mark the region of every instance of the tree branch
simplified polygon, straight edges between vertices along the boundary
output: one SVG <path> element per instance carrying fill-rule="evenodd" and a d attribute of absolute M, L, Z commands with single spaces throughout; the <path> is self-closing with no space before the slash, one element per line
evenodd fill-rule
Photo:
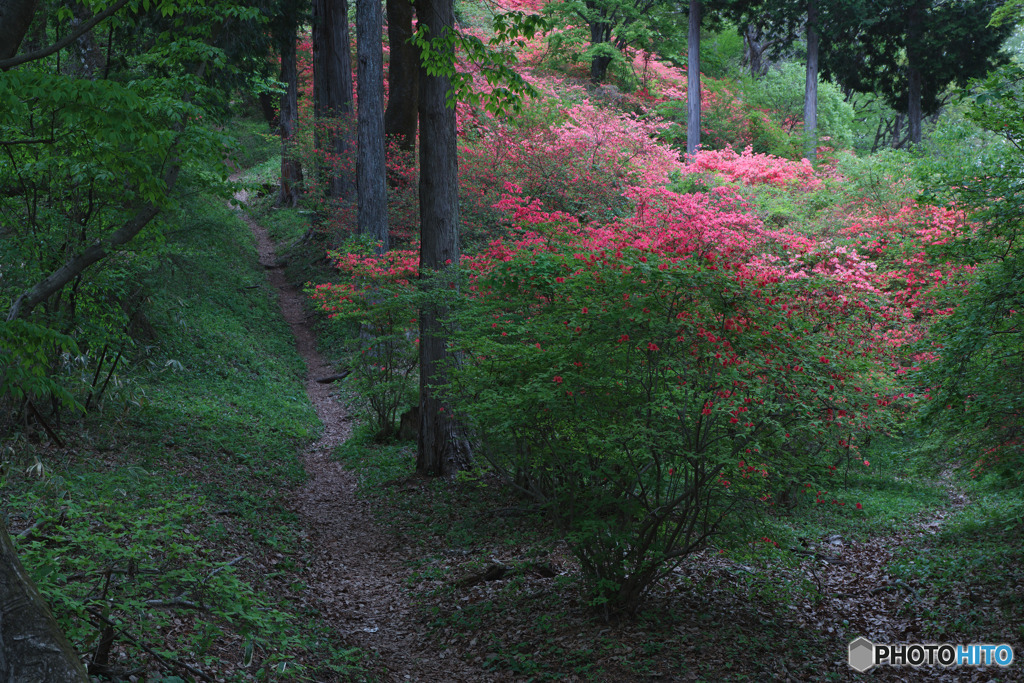
<path fill-rule="evenodd" d="M 56 139 L 52 136 L 48 138 L 40 138 L 17 140 L 10 140 L 8 141 L 0 140 L 0 146 L 11 146 L 23 144 L 50 144 L 55 143 Z"/>
<path fill-rule="evenodd" d="M 61 39 L 49 46 L 33 52 L 6 59 L 0 60 L 0 71 L 7 70 L 24 63 L 44 58 L 62 49 L 76 40 L 99 23 L 114 14 L 126 5 L 129 0 L 118 0 L 117 2 L 79 26 Z"/>
<path fill-rule="evenodd" d="M 107 256 L 111 250 L 130 241 L 159 213 L 159 208 L 150 202 L 137 212 L 133 218 L 105 239 L 98 239 L 82 252 L 72 258 L 47 277 L 19 296 L 14 302 L 9 310 L 7 317 L 8 322 L 28 315 L 34 307 L 46 300 L 91 265 Z M 173 188 L 181 167 L 175 162 L 165 175 L 164 179 L 168 192 Z"/>

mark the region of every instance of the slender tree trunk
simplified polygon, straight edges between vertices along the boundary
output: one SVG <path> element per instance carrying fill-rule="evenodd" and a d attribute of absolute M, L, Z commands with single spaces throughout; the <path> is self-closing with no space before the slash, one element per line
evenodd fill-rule
<path fill-rule="evenodd" d="M 16 55 L 35 14 L 38 0 L 0 0 L 0 59 L 9 59 Z"/>
<path fill-rule="evenodd" d="M 919 66 L 922 57 L 919 50 L 919 43 L 922 33 L 922 18 L 923 8 L 920 3 L 914 3 L 908 15 L 907 42 L 906 48 L 908 89 L 908 107 L 907 111 L 909 131 L 909 140 L 911 144 L 920 144 L 922 135 L 922 84 Z"/>
<path fill-rule="evenodd" d="M 701 14 L 702 7 L 701 0 L 690 0 L 689 5 L 687 81 L 688 81 L 687 122 L 687 155 L 694 155 L 698 150 L 700 145 L 701 105 L 700 59 L 700 36 Z"/>
<path fill-rule="evenodd" d="M 767 51 L 774 45 L 775 41 L 766 37 L 761 27 L 754 24 L 749 24 L 743 33 L 744 51 L 743 60 L 747 65 L 752 78 L 760 78 L 766 75 L 770 66 L 770 62 L 766 55 Z"/>
<path fill-rule="evenodd" d="M 389 245 L 386 182 L 383 79 L 382 17 L 380 0 L 357 0 L 356 5 L 358 76 L 358 149 L 357 172 L 358 200 L 358 233 L 372 236 L 379 243 L 379 253 L 387 252 Z"/>
<path fill-rule="evenodd" d="M 912 63 L 908 65 L 908 109 L 909 143 L 918 144 L 922 141 L 922 104 L 921 77 L 919 69 Z"/>
<path fill-rule="evenodd" d="M 294 155 L 294 136 L 298 119 L 298 77 L 296 47 L 296 29 L 292 28 L 280 46 L 281 56 L 281 71 L 280 80 L 286 84 L 286 92 L 280 97 L 279 128 L 282 144 L 281 178 L 279 195 L 276 204 L 280 206 L 285 205 L 293 208 L 298 205 L 300 198 L 300 187 L 302 180 L 302 170 L 301 163 Z"/>
<path fill-rule="evenodd" d="M 17 557 L 12 541 L 5 526 L 0 523 L 0 680 L 5 681 L 87 683 L 90 679 L 76 653 L 60 629 L 39 592 Z"/>
<path fill-rule="evenodd" d="M 818 17 L 818 11 L 817 0 L 809 0 L 807 7 L 807 55 L 805 89 L 804 118 L 805 153 L 808 159 L 812 162 L 816 161 L 817 139 L 817 112 L 818 90 L 819 44 L 819 37 L 817 25 Z"/>
<path fill-rule="evenodd" d="M 354 199 L 355 185 L 353 181 L 351 127 L 352 95 L 351 54 L 347 0 L 313 0 L 314 113 L 316 120 L 316 147 L 328 155 L 328 195 L 333 198 Z"/>
<path fill-rule="evenodd" d="M 71 257 L 52 273 L 16 298 L 9 309 L 7 317 L 8 322 L 21 318 L 27 318 L 34 308 L 62 290 L 64 286 L 78 277 L 88 267 L 107 256 L 112 250 L 129 242 L 159 213 L 160 209 L 155 204 L 148 204 L 138 210 L 132 218 L 119 228 L 102 239 L 97 239 L 85 249 Z M 173 164 L 164 177 L 166 192 L 170 193 L 175 185 L 180 169 L 177 164 Z"/>
<path fill-rule="evenodd" d="M 420 179 L 419 183 L 421 249 L 420 256 L 421 284 L 426 291 L 442 295 L 451 291 L 444 279 L 445 272 L 457 266 L 459 259 L 459 223 L 456 115 L 446 102 L 451 85 L 449 76 L 431 75 L 421 65 L 419 93 L 420 141 Z M 430 476 L 449 475 L 469 464 L 469 450 L 460 427 L 439 395 L 439 389 L 447 383 L 446 367 L 453 359 L 443 326 L 447 308 L 438 295 L 420 308 L 420 425 L 417 459 L 417 472 Z M 417 0 L 417 15 L 432 37 L 442 36 L 454 27 L 453 0 Z"/>
<path fill-rule="evenodd" d="M 388 0 L 386 4 L 390 58 L 388 72 L 388 102 L 384 117 L 385 135 L 390 138 L 396 138 L 401 149 L 407 151 L 414 151 L 417 129 L 419 80 L 419 50 L 409 42 L 413 34 L 412 24 L 415 6 L 408 0 Z"/>

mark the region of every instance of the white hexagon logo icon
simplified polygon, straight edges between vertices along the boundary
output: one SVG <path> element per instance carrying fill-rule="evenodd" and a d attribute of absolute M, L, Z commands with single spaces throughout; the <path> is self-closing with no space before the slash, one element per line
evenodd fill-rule
<path fill-rule="evenodd" d="M 850 667 L 859 672 L 863 672 L 871 668 L 874 664 L 874 644 L 865 638 L 860 637 L 849 644 L 848 661 Z"/>

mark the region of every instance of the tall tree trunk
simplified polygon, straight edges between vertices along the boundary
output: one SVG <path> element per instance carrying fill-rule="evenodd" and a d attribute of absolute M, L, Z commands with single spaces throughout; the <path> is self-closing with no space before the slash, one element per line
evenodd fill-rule
<path fill-rule="evenodd" d="M 357 45 L 358 145 L 357 175 L 358 197 L 358 233 L 372 236 L 378 243 L 379 253 L 387 252 L 389 246 L 386 181 L 384 122 L 382 20 L 380 0 L 356 0 Z"/>
<path fill-rule="evenodd" d="M 313 0 L 313 11 L 314 113 L 316 118 L 317 148 L 328 155 L 333 168 L 328 168 L 328 195 L 333 198 L 354 199 L 355 189 L 351 164 L 351 126 L 352 96 L 351 55 L 347 0 Z"/>
<path fill-rule="evenodd" d="M 819 56 L 818 11 L 817 0 L 808 0 L 807 11 L 807 55 L 805 89 L 804 116 L 805 154 L 810 161 L 814 162 L 816 158 L 817 142 L 817 113 Z"/>
<path fill-rule="evenodd" d="M 447 75 L 429 75 L 421 65 L 419 93 L 420 141 L 420 177 L 419 184 L 421 249 L 420 254 L 421 285 L 426 291 L 443 294 L 450 291 L 444 280 L 444 273 L 459 264 L 459 219 L 456 120 L 455 110 L 447 106 L 447 95 L 452 85 Z M 449 475 L 469 464 L 469 450 L 460 427 L 440 397 L 438 389 L 447 383 L 446 365 L 453 359 L 442 324 L 448 307 L 436 296 L 420 308 L 420 426 L 417 459 L 417 472 L 429 476 Z M 416 7 L 419 20 L 426 26 L 431 37 L 439 37 L 454 29 L 453 0 L 418 0 Z"/>
<path fill-rule="evenodd" d="M 39 592 L 17 557 L 12 541 L 5 526 L 0 523 L 0 681 L 75 682 L 87 683 L 90 679 L 76 653 L 60 629 Z"/>
<path fill-rule="evenodd" d="M 390 60 L 388 71 L 388 102 L 384 117 L 385 136 L 397 139 L 400 149 L 410 152 L 414 150 L 417 129 L 419 80 L 419 50 L 409 42 L 413 34 L 412 24 L 414 13 L 414 7 L 410 0 L 388 0 L 386 4 Z"/>
<path fill-rule="evenodd" d="M 909 131 L 909 140 L 911 144 L 920 144 L 922 135 L 922 84 L 919 66 L 922 56 L 919 50 L 919 46 L 922 35 L 922 16 L 924 9 L 918 1 L 912 5 L 908 17 L 906 54 L 907 60 L 908 98 L 908 107 L 907 111 Z"/>
<path fill-rule="evenodd" d="M 918 144 L 922 141 L 922 104 L 921 77 L 920 70 L 911 62 L 908 66 L 908 109 L 909 143 Z"/>
<path fill-rule="evenodd" d="M 688 85 L 687 118 L 687 155 L 694 155 L 700 147 L 701 103 L 700 58 L 700 30 L 702 5 L 700 0 L 690 0 L 689 5 L 687 81 Z"/>
<path fill-rule="evenodd" d="M 292 27 L 280 45 L 281 59 L 281 71 L 280 80 L 286 84 L 286 90 L 280 99 L 279 128 L 282 144 L 281 177 L 279 194 L 276 203 L 279 206 L 285 205 L 293 208 L 298 205 L 300 197 L 299 189 L 302 181 L 302 170 L 301 163 L 295 156 L 294 136 L 298 118 L 297 96 L 298 92 L 298 79 L 296 45 L 296 27 Z"/>
<path fill-rule="evenodd" d="M 6 59 L 14 57 L 17 53 L 23 39 L 31 23 L 35 13 L 38 0 L 0 0 L 0 59 Z"/>

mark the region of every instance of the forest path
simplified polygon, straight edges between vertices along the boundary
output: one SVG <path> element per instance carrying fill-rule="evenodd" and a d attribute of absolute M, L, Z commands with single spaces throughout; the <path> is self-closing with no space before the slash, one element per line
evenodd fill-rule
<path fill-rule="evenodd" d="M 859 541 L 834 536 L 814 545 L 807 554 L 813 556 L 801 564 L 805 575 L 815 583 L 821 594 L 820 603 L 797 611 L 797 619 L 803 627 L 823 630 L 837 635 L 844 645 L 856 636 L 863 636 L 878 644 L 936 642 L 926 615 L 937 608 L 939 599 L 928 586 L 914 580 L 908 582 L 898 577 L 889 567 L 906 548 L 923 548 L 929 553 L 930 537 L 935 536 L 952 516 L 971 503 L 968 497 L 953 481 L 950 472 L 944 472 L 940 480 L 947 502 L 937 509 L 923 513 L 894 531 Z M 951 669 L 927 666 L 919 669 L 883 667 L 871 670 L 868 675 L 879 681 L 927 680 L 936 681 L 990 680 L 994 669 Z"/>
<path fill-rule="evenodd" d="M 290 285 L 277 262 L 275 248 L 265 228 L 243 212 L 242 216 L 255 234 L 260 263 L 267 269 L 270 282 L 277 291 L 282 314 L 295 336 L 297 349 L 307 364 L 306 391 L 323 425 L 323 434 L 301 454 L 309 480 L 293 496 L 293 510 L 300 516 L 303 529 L 310 535 L 314 552 L 305 559 L 302 577 L 306 582 L 309 601 L 345 647 L 356 646 L 373 655 L 372 674 L 384 681 L 464 682 L 496 680 L 494 673 L 474 669 L 457 657 L 446 658 L 423 634 L 425 630 L 403 585 L 411 573 L 392 549 L 393 540 L 379 529 L 368 502 L 356 498 L 356 477 L 330 456 L 349 436 L 352 424 L 343 405 L 331 396 L 331 385 L 315 381 L 336 371 L 318 351 L 315 336 L 307 320 L 303 293 Z"/>

